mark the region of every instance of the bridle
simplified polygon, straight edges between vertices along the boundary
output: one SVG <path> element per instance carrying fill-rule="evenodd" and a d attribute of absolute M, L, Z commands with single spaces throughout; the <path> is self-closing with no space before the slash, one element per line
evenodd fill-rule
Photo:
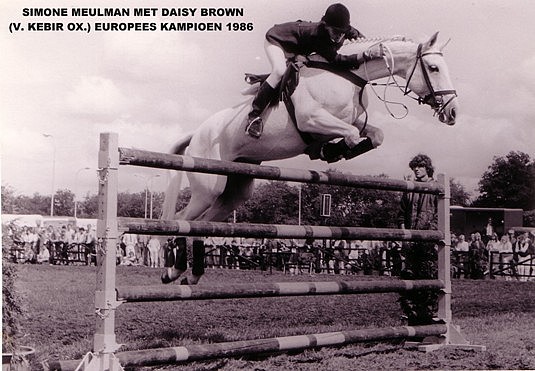
<path fill-rule="evenodd" d="M 443 56 L 443 53 L 439 51 L 430 51 L 422 53 L 422 44 L 419 44 L 417 50 L 416 60 L 411 72 L 406 82 L 404 93 L 404 95 L 408 96 L 418 101 L 419 104 L 426 104 L 432 107 L 435 113 L 434 115 L 442 115 L 447 107 L 457 95 L 456 90 L 434 90 L 427 70 L 424 62 L 423 57 L 427 55 L 438 55 Z M 425 82 L 430 93 L 423 97 L 414 98 L 409 95 L 410 91 L 409 86 L 410 82 L 419 63 L 420 65 Z M 446 95 L 453 95 L 445 104 L 443 97 Z"/>
<path fill-rule="evenodd" d="M 390 101 L 386 99 L 386 90 L 390 85 L 395 85 L 402 91 L 404 95 L 415 100 L 420 104 L 428 104 L 434 111 L 434 116 L 439 115 L 443 115 L 446 108 L 457 96 L 456 90 L 440 90 L 436 91 L 433 87 L 423 59 L 424 56 L 433 54 L 442 56 L 444 54 L 439 51 L 430 51 L 422 53 L 422 44 L 418 44 L 416 59 L 409 76 L 404 87 L 398 83 L 394 75 L 394 62 L 393 55 L 389 48 L 382 43 L 379 43 L 385 64 L 390 74 L 388 82 L 384 84 L 376 83 L 369 83 L 377 98 L 384 102 L 385 106 L 392 117 L 398 119 L 404 118 L 408 113 L 408 107 L 401 103 Z M 410 95 L 411 91 L 409 85 L 418 65 L 420 65 L 425 82 L 430 93 L 423 97 Z M 404 108 L 405 112 L 404 116 L 398 117 L 393 113 L 388 106 L 393 104 L 400 105 Z M 373 87 L 383 85 L 385 88 L 384 96 L 382 97 L 377 93 Z M 443 97 L 450 94 L 454 95 L 445 103 Z M 391 61 L 384 52 L 385 50 L 390 53 Z M 366 63 L 364 66 L 367 77 Z M 372 48 L 378 44 L 370 46 Z"/>

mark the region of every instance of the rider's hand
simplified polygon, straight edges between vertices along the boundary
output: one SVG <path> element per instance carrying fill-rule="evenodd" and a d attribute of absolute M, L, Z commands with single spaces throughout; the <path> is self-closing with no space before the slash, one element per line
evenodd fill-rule
<path fill-rule="evenodd" d="M 349 40 L 353 40 L 364 37 L 358 30 L 352 27 L 346 32 L 345 37 L 345 38 Z"/>
<path fill-rule="evenodd" d="M 368 61 L 370 60 L 382 58 L 384 55 L 382 44 L 378 44 L 380 45 L 375 45 L 371 47 L 363 53 L 364 60 Z"/>

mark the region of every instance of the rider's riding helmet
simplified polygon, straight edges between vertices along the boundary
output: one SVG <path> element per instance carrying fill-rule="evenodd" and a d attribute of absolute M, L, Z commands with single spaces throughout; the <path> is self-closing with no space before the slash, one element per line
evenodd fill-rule
<path fill-rule="evenodd" d="M 337 3 L 329 6 L 321 20 L 323 22 L 328 26 L 337 29 L 337 31 L 346 32 L 350 27 L 350 14 L 348 9 L 344 5 Z"/>

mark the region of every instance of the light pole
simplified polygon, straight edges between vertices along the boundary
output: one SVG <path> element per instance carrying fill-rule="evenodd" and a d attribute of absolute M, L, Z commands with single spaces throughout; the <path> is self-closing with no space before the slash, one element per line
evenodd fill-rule
<path fill-rule="evenodd" d="M 154 218 L 153 217 L 153 198 L 152 183 L 152 179 L 161 176 L 158 174 L 151 176 L 149 180 L 150 182 L 150 219 Z"/>
<path fill-rule="evenodd" d="M 84 170 L 89 170 L 92 168 L 88 167 L 86 167 L 78 169 L 75 175 L 75 185 L 74 190 L 75 188 L 74 197 L 74 218 L 77 218 L 77 202 L 76 198 L 77 188 L 77 183 L 78 177 L 80 172 Z"/>
<path fill-rule="evenodd" d="M 50 216 L 54 216 L 54 202 L 55 186 L 55 182 L 56 152 L 56 146 L 54 137 L 50 134 L 43 133 L 42 135 L 47 138 L 51 138 L 53 146 L 53 158 L 52 179 L 52 190 L 51 199 L 50 212 Z"/>
<path fill-rule="evenodd" d="M 298 188 L 298 225 L 301 225 L 302 204 L 302 185 L 303 184 L 299 183 Z"/>
<path fill-rule="evenodd" d="M 148 209 L 148 201 L 149 183 L 150 181 L 150 188 L 152 188 L 152 179 L 156 177 L 161 177 L 159 176 L 161 175 L 157 174 L 147 177 L 140 174 L 135 174 L 133 175 L 144 179 L 145 181 L 145 205 L 144 218 L 147 219 Z M 152 194 L 152 189 L 150 189 L 151 196 L 150 201 L 150 217 L 152 220 L 152 201 L 153 203 Z"/>
<path fill-rule="evenodd" d="M 144 215 L 145 220 L 147 217 L 147 196 L 148 187 L 147 189 L 148 182 L 148 178 L 142 175 L 138 174 L 135 174 L 133 175 L 141 178 L 145 180 L 145 198 Z"/>

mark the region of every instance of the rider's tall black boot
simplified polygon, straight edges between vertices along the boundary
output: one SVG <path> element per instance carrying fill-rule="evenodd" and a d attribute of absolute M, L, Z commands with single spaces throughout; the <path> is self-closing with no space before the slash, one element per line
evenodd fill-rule
<path fill-rule="evenodd" d="M 276 93 L 276 89 L 272 88 L 267 82 L 263 82 L 260 87 L 252 103 L 252 109 L 248 116 L 248 122 L 245 130 L 247 134 L 255 138 L 259 138 L 263 131 L 263 122 L 261 116 L 262 113 L 269 104 L 274 98 Z"/>

